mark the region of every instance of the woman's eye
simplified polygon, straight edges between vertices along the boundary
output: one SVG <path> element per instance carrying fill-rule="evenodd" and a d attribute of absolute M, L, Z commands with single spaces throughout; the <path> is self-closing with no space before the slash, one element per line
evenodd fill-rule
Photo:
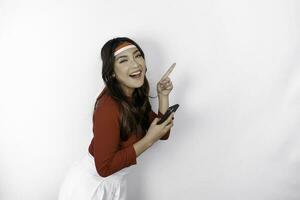
<path fill-rule="evenodd" d="M 123 60 L 118 63 L 121 63 L 126 62 L 128 60 Z M 139 55 L 136 55 L 136 57 L 142 57 L 141 54 L 137 54 Z"/>

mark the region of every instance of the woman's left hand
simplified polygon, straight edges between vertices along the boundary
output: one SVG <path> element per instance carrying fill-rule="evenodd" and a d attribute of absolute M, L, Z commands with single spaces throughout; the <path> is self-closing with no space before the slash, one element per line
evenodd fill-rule
<path fill-rule="evenodd" d="M 168 77 L 170 73 L 171 73 L 174 68 L 176 64 L 177 63 L 173 63 L 171 67 L 168 70 L 162 77 L 158 83 L 157 84 L 157 91 L 158 95 L 167 96 L 168 96 L 172 89 L 173 89 L 173 85 L 171 79 Z"/>

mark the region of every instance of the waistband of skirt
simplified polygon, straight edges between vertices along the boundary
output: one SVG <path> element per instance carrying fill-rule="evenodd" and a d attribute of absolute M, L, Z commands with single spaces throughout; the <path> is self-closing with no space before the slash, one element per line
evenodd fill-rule
<path fill-rule="evenodd" d="M 96 173 L 95 165 L 95 161 L 93 155 L 91 155 L 89 151 L 88 151 L 86 155 L 85 154 L 85 159 L 87 160 L 89 164 L 88 163 L 88 168 L 92 170 L 90 171 L 94 174 L 97 174 L 98 175 L 97 171 Z M 129 170 L 129 168 L 124 168 L 120 170 L 109 176 L 111 180 L 113 177 L 117 178 L 121 178 L 125 175 L 128 174 Z M 108 178 L 109 177 L 105 178 L 108 179 Z"/>

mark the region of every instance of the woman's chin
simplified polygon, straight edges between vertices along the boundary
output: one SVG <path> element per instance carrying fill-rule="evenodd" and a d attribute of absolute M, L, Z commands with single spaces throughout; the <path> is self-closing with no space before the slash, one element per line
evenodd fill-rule
<path fill-rule="evenodd" d="M 143 86 L 144 82 L 140 83 L 142 84 L 137 84 L 139 85 L 135 88 L 139 88 Z"/>
<path fill-rule="evenodd" d="M 139 78 L 141 79 L 132 80 L 136 83 L 134 84 L 136 88 L 138 88 L 142 86 L 143 86 L 145 78 L 144 80 L 144 77 Z"/>

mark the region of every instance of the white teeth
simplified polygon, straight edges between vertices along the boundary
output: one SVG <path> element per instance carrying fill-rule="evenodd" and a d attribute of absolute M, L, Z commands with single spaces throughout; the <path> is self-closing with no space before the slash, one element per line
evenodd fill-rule
<path fill-rule="evenodd" d="M 141 73 L 141 71 L 136 72 L 129 75 L 137 75 Z"/>

